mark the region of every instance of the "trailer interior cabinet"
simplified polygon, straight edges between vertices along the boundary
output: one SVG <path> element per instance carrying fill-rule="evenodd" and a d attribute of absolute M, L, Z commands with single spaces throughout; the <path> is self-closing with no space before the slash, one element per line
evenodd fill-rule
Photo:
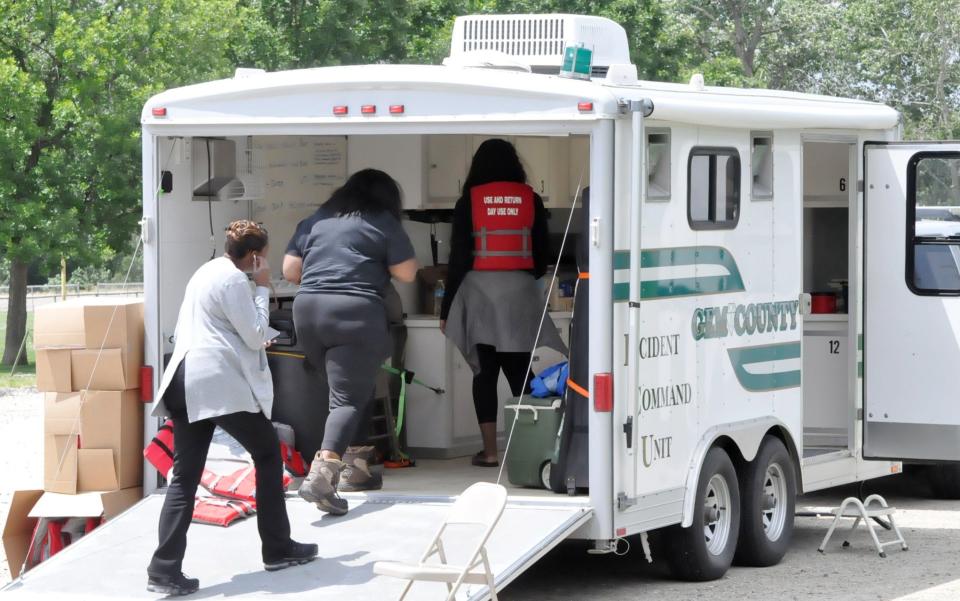
<path fill-rule="evenodd" d="M 802 373 L 809 376 L 803 378 L 804 412 L 804 448 L 847 447 L 847 424 L 849 416 L 848 387 L 848 322 L 846 314 L 823 314 L 806 316 L 804 325 Z"/>
<path fill-rule="evenodd" d="M 580 176 L 580 169 L 575 177 L 568 175 L 575 144 L 578 160 L 587 166 L 589 154 L 589 138 L 585 136 L 535 136 L 429 135 L 426 144 L 428 192 L 424 208 L 441 209 L 452 209 L 462 190 L 474 153 L 484 141 L 493 138 L 502 138 L 514 144 L 526 172 L 528 184 L 543 198 L 546 207 L 569 207 Z M 573 177 L 573 188 L 569 186 Z"/>

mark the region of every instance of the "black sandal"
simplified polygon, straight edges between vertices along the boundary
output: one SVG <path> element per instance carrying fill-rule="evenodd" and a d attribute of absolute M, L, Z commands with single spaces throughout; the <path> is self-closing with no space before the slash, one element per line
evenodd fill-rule
<path fill-rule="evenodd" d="M 490 461 L 486 460 L 484 455 L 482 451 L 474 455 L 471 460 L 471 464 L 475 466 L 482 467 L 498 467 L 500 462 L 496 461 Z"/>

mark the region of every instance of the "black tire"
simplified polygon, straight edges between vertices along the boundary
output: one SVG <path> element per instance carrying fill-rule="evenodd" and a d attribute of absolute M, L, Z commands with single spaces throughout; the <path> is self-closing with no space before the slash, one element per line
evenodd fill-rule
<path fill-rule="evenodd" d="M 943 464 L 937 465 L 929 466 L 928 477 L 934 495 L 938 498 L 945 499 L 960 500 L 960 464 Z"/>
<path fill-rule="evenodd" d="M 781 561 L 792 540 L 797 486 L 794 461 L 781 440 L 772 436 L 766 436 L 763 441 L 754 460 L 745 465 L 741 473 L 741 516 L 739 542 L 734 560 L 738 565 L 764 567 L 775 565 Z"/>
<path fill-rule="evenodd" d="M 736 550 L 740 527 L 740 496 L 736 471 L 728 455 L 723 449 L 715 447 L 707 453 L 700 472 L 696 493 L 696 502 L 692 524 L 688 529 L 678 525 L 670 527 L 663 532 L 662 538 L 665 544 L 666 558 L 675 577 L 689 581 L 707 581 L 721 578 L 730 567 Z M 719 527 L 712 530 L 713 536 L 720 536 L 708 544 L 707 540 L 707 527 L 711 522 L 719 525 L 720 521 L 708 520 L 708 506 L 713 505 L 718 495 L 713 496 L 708 504 L 707 488 L 715 489 L 712 480 L 718 476 L 727 488 L 728 505 L 722 513 L 709 515 L 712 518 L 721 517 L 726 533 L 719 533 Z"/>

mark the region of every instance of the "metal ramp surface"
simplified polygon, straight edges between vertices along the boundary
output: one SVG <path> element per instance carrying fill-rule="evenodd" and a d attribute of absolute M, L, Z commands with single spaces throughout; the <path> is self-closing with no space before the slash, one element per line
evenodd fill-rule
<path fill-rule="evenodd" d="M 272 573 L 263 571 L 254 517 L 226 528 L 196 524 L 191 525 L 184 572 L 201 580 L 201 590 L 188 599 L 236 599 L 378 601 L 398 598 L 405 582 L 372 574 L 373 563 L 382 560 L 417 561 L 444 518 L 451 499 L 443 498 L 373 495 L 347 495 L 351 511 L 344 517 L 330 517 L 296 497 L 288 496 L 288 510 L 295 539 L 320 545 L 320 558 L 312 563 Z M 93 601 L 164 598 L 145 591 L 147 565 L 156 542 L 158 517 L 164 495 L 153 495 L 1 590 L 0 601 L 42 600 Z M 499 591 L 549 550 L 589 520 L 592 514 L 585 498 L 556 497 L 550 498 L 512 497 L 487 547 Z M 446 594 L 443 583 L 415 583 L 408 599 L 434 600 Z M 479 601 L 489 597 L 485 586 L 474 585 L 460 589 L 459 601 Z M 455 537 L 444 540 L 452 563 L 467 549 L 458 549 Z"/>

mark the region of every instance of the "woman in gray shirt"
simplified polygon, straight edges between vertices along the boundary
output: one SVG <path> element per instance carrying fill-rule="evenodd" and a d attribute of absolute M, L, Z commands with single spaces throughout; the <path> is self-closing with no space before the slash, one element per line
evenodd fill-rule
<path fill-rule="evenodd" d="M 195 495 L 215 428 L 219 426 L 238 441 L 251 454 L 255 467 L 257 518 L 265 570 L 277 570 L 313 560 L 319 551 L 316 544 L 300 544 L 291 539 L 282 481 L 283 471 L 278 438 L 270 421 L 273 398 L 272 382 L 264 350 L 267 343 L 269 267 L 265 258 L 268 241 L 266 230 L 252 221 L 242 220 L 231 223 L 226 232 L 226 254 L 201 266 L 187 284 L 176 327 L 174 351 L 159 388 L 152 415 L 173 419 L 174 468 L 159 520 L 159 543 L 148 568 L 148 590 L 169 595 L 186 595 L 198 590 L 199 580 L 184 577 L 181 568 L 186 548 L 186 534 L 192 519 Z M 252 271 L 256 288 L 253 295 L 246 273 Z"/>
<path fill-rule="evenodd" d="M 348 511 L 347 502 L 336 494 L 342 471 L 353 485 L 366 484 L 372 476 L 362 459 L 346 466 L 341 460 L 373 395 L 377 371 L 390 352 L 386 310 L 383 298 L 392 277 L 405 282 L 413 282 L 417 268 L 413 247 L 400 222 L 401 199 L 398 185 L 387 173 L 366 168 L 353 174 L 315 214 L 300 223 L 286 251 L 283 268 L 285 279 L 301 285 L 293 309 L 297 337 L 302 342 L 308 360 L 325 374 L 329 387 L 329 416 L 326 421 L 321 448 L 313 460 L 309 474 L 299 489 L 299 495 L 330 514 L 343 515 Z"/>

